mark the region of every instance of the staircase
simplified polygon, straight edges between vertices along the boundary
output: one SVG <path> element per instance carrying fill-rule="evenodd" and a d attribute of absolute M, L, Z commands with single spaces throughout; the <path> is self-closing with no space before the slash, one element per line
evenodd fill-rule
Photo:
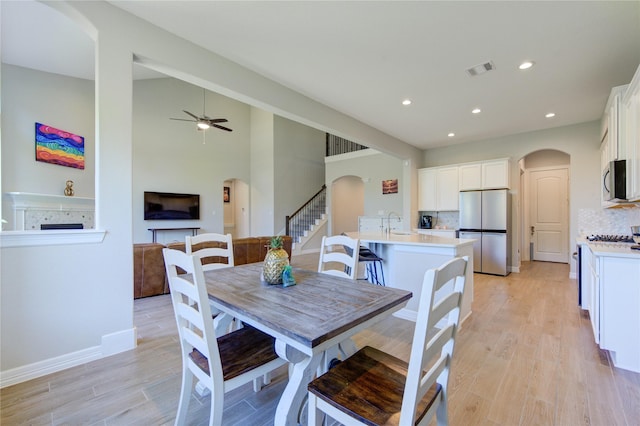
<path fill-rule="evenodd" d="M 290 216 L 286 216 L 286 235 L 292 236 L 292 251 L 295 253 L 300 253 L 306 242 L 327 222 L 326 207 L 326 186 L 324 185 L 314 196 L 295 212 Z"/>

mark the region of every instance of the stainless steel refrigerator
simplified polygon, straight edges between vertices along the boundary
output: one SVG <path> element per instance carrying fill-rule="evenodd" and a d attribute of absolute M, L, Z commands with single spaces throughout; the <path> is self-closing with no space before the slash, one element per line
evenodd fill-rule
<path fill-rule="evenodd" d="M 475 239 L 474 246 L 474 272 L 507 276 L 509 272 L 508 267 L 511 255 L 510 236 L 510 220 L 511 216 L 510 201 L 510 195 L 506 189 L 496 190 L 468 191 L 460 191 L 459 218 L 459 237 Z"/>

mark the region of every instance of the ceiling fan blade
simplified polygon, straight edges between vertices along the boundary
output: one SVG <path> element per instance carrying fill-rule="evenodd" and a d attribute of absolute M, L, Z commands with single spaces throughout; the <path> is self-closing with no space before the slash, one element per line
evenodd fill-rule
<path fill-rule="evenodd" d="M 233 130 L 231 129 L 220 125 L 214 124 L 212 124 L 212 126 L 223 130 L 231 132 Z"/>
<path fill-rule="evenodd" d="M 182 111 L 187 114 L 197 120 L 199 120 L 201 119 L 197 116 L 185 110 Z"/>
<path fill-rule="evenodd" d="M 223 118 L 213 119 L 207 118 L 207 121 L 210 123 L 219 123 L 228 122 L 228 120 Z"/>
<path fill-rule="evenodd" d="M 181 119 L 177 118 L 170 118 L 170 120 L 183 121 L 192 122 L 196 122 L 196 120 Z"/>

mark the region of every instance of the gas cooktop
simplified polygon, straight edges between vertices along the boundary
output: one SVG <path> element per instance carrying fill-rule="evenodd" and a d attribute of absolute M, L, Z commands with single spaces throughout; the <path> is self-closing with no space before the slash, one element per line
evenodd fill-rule
<path fill-rule="evenodd" d="M 607 242 L 628 243 L 634 243 L 632 236 L 618 235 L 591 235 L 587 237 L 587 241 L 600 242 Z"/>

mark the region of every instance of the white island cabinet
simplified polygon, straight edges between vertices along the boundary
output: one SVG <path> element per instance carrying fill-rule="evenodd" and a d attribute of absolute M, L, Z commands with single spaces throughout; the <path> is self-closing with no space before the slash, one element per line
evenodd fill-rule
<path fill-rule="evenodd" d="M 625 245 L 601 243 L 582 243 L 583 266 L 582 271 L 582 307 L 589 311 L 595 341 L 603 349 L 609 350 L 613 362 L 616 367 L 640 373 L 640 252 L 629 248 L 630 244 Z"/>
<path fill-rule="evenodd" d="M 471 315 L 471 303 L 473 299 L 473 244 L 474 240 L 465 240 L 413 233 L 393 232 L 389 234 L 377 232 L 371 233 L 348 232 L 348 236 L 359 239 L 361 244 L 367 246 L 383 259 L 384 276 L 386 286 L 412 291 L 413 295 L 404 309 L 393 315 L 412 321 L 416 320 L 422 285 L 425 272 L 429 269 L 438 267 L 454 257 L 469 256 L 469 264 L 466 271 L 466 282 L 461 311 L 461 321 Z"/>

